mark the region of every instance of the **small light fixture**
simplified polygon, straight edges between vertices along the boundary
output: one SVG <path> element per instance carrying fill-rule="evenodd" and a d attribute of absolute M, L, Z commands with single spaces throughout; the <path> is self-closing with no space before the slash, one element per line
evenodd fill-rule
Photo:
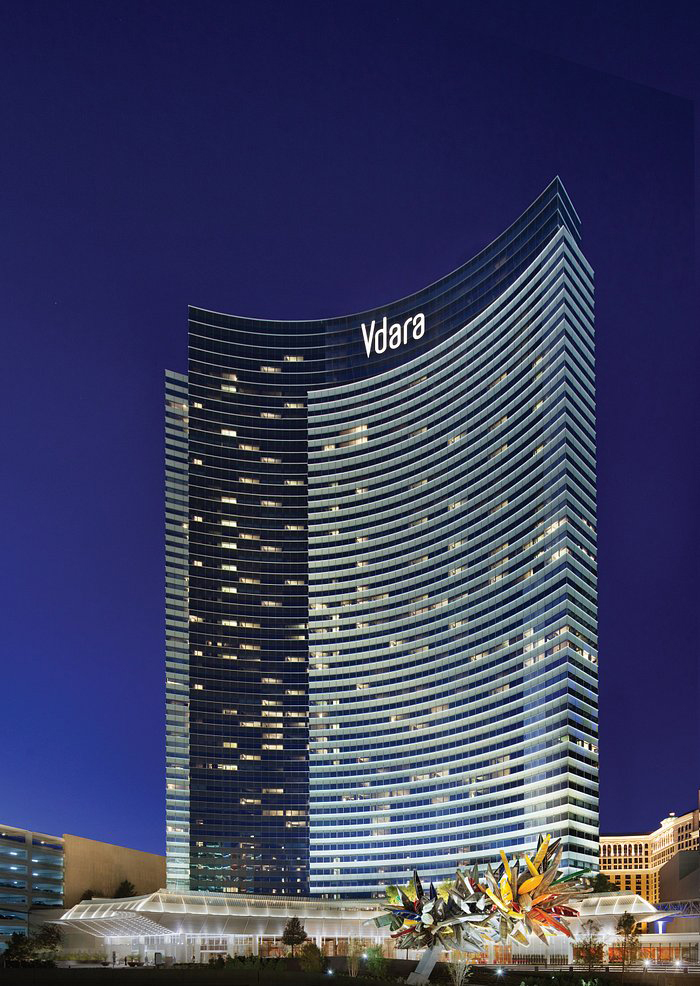
<path fill-rule="evenodd" d="M 497 976 L 502 976 L 504 971 L 503 970 L 503 969 L 499 967 L 495 971 Z"/>

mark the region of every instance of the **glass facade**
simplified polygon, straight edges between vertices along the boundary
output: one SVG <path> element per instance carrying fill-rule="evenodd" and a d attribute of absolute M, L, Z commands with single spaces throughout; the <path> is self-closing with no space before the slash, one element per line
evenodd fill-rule
<path fill-rule="evenodd" d="M 564 838 L 566 866 L 590 862 L 597 854 L 597 718 L 594 357 L 591 271 L 580 250 L 579 221 L 560 182 L 556 179 L 512 227 L 470 262 L 421 292 L 371 312 L 305 323 L 262 321 L 191 309 L 188 377 L 169 375 L 168 544 L 168 876 L 173 889 L 362 897 L 404 878 L 413 864 L 435 881 L 488 850 L 525 848 L 543 827 Z M 178 575 L 172 559 L 188 562 Z M 185 455 L 175 462 L 171 442 Z"/>

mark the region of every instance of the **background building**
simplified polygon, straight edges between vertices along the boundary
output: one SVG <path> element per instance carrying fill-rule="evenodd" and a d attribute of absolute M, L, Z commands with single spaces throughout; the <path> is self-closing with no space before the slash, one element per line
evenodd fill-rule
<path fill-rule="evenodd" d="M 597 654 L 594 356 L 591 271 L 580 250 L 579 219 L 557 179 L 507 231 L 463 267 L 415 295 L 369 312 L 309 322 L 273 322 L 190 309 L 188 375 L 166 375 L 168 886 L 174 890 L 359 896 L 404 879 L 411 865 L 437 881 L 487 851 L 528 849 L 542 829 L 563 837 L 567 867 L 597 863 Z"/>
<path fill-rule="evenodd" d="M 12 933 L 27 933 L 29 925 L 35 919 L 41 920 L 41 911 L 72 906 L 82 900 L 86 891 L 90 890 L 96 895 L 112 896 L 123 880 L 130 880 L 136 894 L 149 893 L 162 887 L 165 881 L 165 857 L 71 835 L 53 836 L 18 828 L 0 825 L 0 952 Z"/>
<path fill-rule="evenodd" d="M 63 890 L 64 872 L 64 838 L 8 826 L 0 825 L 0 952 L 13 932 L 27 933 L 30 909 L 61 907 L 64 902 Z"/>
<path fill-rule="evenodd" d="M 659 874 L 659 908 L 669 911 L 676 915 L 668 926 L 669 931 L 682 933 L 693 931 L 700 934 L 700 849 L 680 851 L 661 867 Z"/>
<path fill-rule="evenodd" d="M 700 849 L 700 792 L 698 792 L 698 808 L 679 817 L 672 813 L 663 819 L 656 830 L 646 835 L 608 835 L 600 837 L 600 870 L 622 890 L 636 892 L 651 902 L 656 903 L 664 899 L 660 892 L 660 870 L 681 851 Z"/>

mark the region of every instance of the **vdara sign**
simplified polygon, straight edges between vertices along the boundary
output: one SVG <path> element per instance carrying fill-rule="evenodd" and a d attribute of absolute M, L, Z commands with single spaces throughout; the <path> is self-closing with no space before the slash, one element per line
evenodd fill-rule
<path fill-rule="evenodd" d="M 421 312 L 407 318 L 404 322 L 395 322 L 390 324 L 385 315 L 379 324 L 373 319 L 369 325 L 363 322 L 361 328 L 366 354 L 368 358 L 373 350 L 376 355 L 384 354 L 388 348 L 394 350 L 407 343 L 409 339 L 418 340 L 423 337 L 425 330 L 425 314 Z"/>

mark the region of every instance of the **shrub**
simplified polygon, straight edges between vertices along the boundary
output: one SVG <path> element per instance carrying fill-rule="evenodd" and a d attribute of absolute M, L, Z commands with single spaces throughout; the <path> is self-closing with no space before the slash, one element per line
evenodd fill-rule
<path fill-rule="evenodd" d="M 369 975 L 375 978 L 385 978 L 387 974 L 387 960 L 384 956 L 381 945 L 375 945 L 367 948 L 365 953 L 367 956 L 367 970 Z"/>
<path fill-rule="evenodd" d="M 310 973 L 318 973 L 322 971 L 322 958 L 321 953 L 317 945 L 313 941 L 307 940 L 303 945 L 300 951 L 300 965 L 303 972 Z"/>

